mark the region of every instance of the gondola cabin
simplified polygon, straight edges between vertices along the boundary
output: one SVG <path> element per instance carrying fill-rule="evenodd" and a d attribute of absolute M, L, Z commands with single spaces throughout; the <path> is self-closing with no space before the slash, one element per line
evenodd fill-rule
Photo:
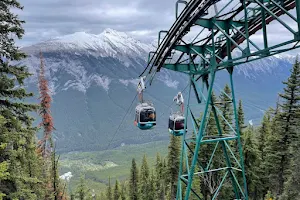
<path fill-rule="evenodd" d="M 185 117 L 183 115 L 176 113 L 172 114 L 169 118 L 169 131 L 172 135 L 177 136 L 182 136 L 184 134 L 185 130 L 184 125 L 185 127 Z"/>
<path fill-rule="evenodd" d="M 145 130 L 153 128 L 156 124 L 156 114 L 155 109 L 151 104 L 147 103 L 140 103 L 142 104 L 138 104 L 138 105 L 136 108 L 135 125 L 141 129 L 141 130 Z"/>

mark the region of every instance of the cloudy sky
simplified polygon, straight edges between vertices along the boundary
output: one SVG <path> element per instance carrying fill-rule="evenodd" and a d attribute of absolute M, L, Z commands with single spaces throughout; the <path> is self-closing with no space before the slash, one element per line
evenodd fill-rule
<path fill-rule="evenodd" d="M 18 43 L 23 46 L 54 37 L 62 35 L 69 34 L 80 31 L 84 31 L 89 33 L 98 34 L 102 32 L 106 28 L 111 28 L 120 31 L 125 31 L 142 40 L 150 40 L 157 36 L 158 30 L 169 28 L 172 24 L 175 18 L 175 4 L 176 0 L 20 0 L 20 3 L 24 6 L 24 10 L 18 13 L 21 19 L 25 19 L 26 23 L 24 26 L 26 33 L 23 40 Z"/>
<path fill-rule="evenodd" d="M 17 42 L 21 46 L 25 46 L 59 36 L 73 33 L 83 31 L 88 33 L 97 34 L 101 33 L 104 29 L 109 28 L 125 32 L 142 41 L 150 42 L 157 38 L 158 30 L 168 30 L 171 26 L 175 19 L 175 2 L 178 0 L 19 0 L 24 7 L 24 11 L 18 11 L 19 17 L 27 22 L 24 26 L 26 33 L 23 40 Z M 268 27 L 269 44 L 280 41 L 285 41 L 291 38 L 291 34 L 281 25 L 277 22 L 272 22 Z M 255 35 L 251 37 L 253 41 L 262 45 L 262 31 L 258 31 Z M 290 23 L 289 25 L 296 27 L 296 23 L 285 15 L 284 21 Z M 219 4 L 224 4 L 229 0 L 221 0 Z"/>

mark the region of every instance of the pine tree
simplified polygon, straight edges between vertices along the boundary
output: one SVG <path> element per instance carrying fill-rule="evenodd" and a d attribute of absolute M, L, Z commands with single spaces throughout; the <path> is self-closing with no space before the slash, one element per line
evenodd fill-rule
<path fill-rule="evenodd" d="M 66 199 L 66 194 L 65 189 L 66 185 L 62 183 L 62 182 L 59 178 L 59 169 L 58 171 L 59 156 L 56 156 L 56 154 L 55 147 L 53 151 L 51 154 L 51 167 L 49 177 L 50 177 L 51 189 L 52 192 L 54 197 L 54 200 L 59 200 Z M 51 143 L 53 142 L 51 141 L 50 141 Z M 53 144 L 50 145 L 53 146 Z"/>
<path fill-rule="evenodd" d="M 109 177 L 108 187 L 107 188 L 106 195 L 106 199 L 109 200 L 113 200 L 113 197 L 111 183 L 111 178 Z"/>
<path fill-rule="evenodd" d="M 281 110 L 278 116 L 278 130 L 281 134 L 281 144 L 278 149 L 281 153 L 280 163 L 278 176 L 277 180 L 279 183 L 277 190 L 277 195 L 282 195 L 284 187 L 284 183 L 290 174 L 289 169 L 291 165 L 291 157 L 292 159 L 291 150 L 293 141 L 298 139 L 297 128 L 298 123 L 299 125 L 300 117 L 299 107 L 300 99 L 300 64 L 297 59 L 291 71 L 291 74 L 287 81 L 283 82 L 284 86 L 285 84 L 284 93 L 279 94 L 283 102 L 280 106 Z"/>
<path fill-rule="evenodd" d="M 153 169 L 151 172 L 150 178 L 149 176 L 148 191 L 148 198 L 146 199 L 151 200 L 155 200 L 155 178 L 156 180 Z"/>
<path fill-rule="evenodd" d="M 258 152 L 254 139 L 255 132 L 253 127 L 249 127 L 244 133 L 243 148 L 244 160 L 244 164 L 246 175 L 246 179 L 248 190 L 249 198 L 252 199 L 260 199 L 257 196 L 256 192 L 256 188 L 258 185 L 258 168 L 259 166 L 257 161 L 258 159 Z"/>
<path fill-rule="evenodd" d="M 264 149 L 265 159 L 263 163 L 264 170 L 264 174 L 268 174 L 267 185 L 266 183 L 267 188 L 272 194 L 276 194 L 277 192 L 277 188 L 279 188 L 278 176 L 280 168 L 282 152 L 280 152 L 281 140 L 282 136 L 280 132 L 278 130 L 278 125 L 277 121 L 279 112 L 275 111 L 276 115 L 271 117 L 271 134 L 267 136 L 265 147 Z M 261 194 L 264 195 L 266 194 Z"/>
<path fill-rule="evenodd" d="M 259 182 L 257 184 L 255 189 L 256 191 L 256 195 L 262 199 L 267 192 L 269 184 L 268 185 L 269 179 L 269 175 L 266 173 L 267 169 L 267 165 L 266 160 L 267 152 L 269 147 L 267 146 L 269 142 L 268 141 L 269 138 L 272 133 L 271 124 L 271 117 L 269 111 L 264 115 L 262 123 L 258 130 L 257 143 L 257 150 L 258 150 L 257 154 L 258 160 L 257 158 L 258 173 L 260 174 L 259 178 Z"/>
<path fill-rule="evenodd" d="M 285 183 L 285 187 L 284 192 L 280 197 L 279 199 L 282 200 L 293 200 L 300 199 L 300 192 L 299 194 L 300 188 L 300 147 L 299 145 L 295 150 L 297 150 L 295 153 L 294 159 L 292 162 L 292 172 L 288 179 L 289 180 Z M 300 143 L 299 140 L 298 143 Z"/>
<path fill-rule="evenodd" d="M 163 162 L 162 158 L 161 158 L 159 153 L 157 153 L 156 157 L 155 172 L 156 176 L 155 177 L 155 199 L 163 199 L 164 197 L 164 189 L 165 185 L 164 174 Z"/>
<path fill-rule="evenodd" d="M 0 183 L 5 180 L 9 177 L 8 167 L 8 163 L 7 161 L 4 161 L 0 162 Z M 3 134 L 8 134 L 4 132 L 6 131 L 4 127 L 5 125 L 5 121 L 4 117 L 0 115 L 0 132 Z M 2 143 L 1 141 L 0 146 L 0 152 L 3 152 L 7 146 L 7 143 Z M 4 198 L 7 195 L 3 193 L 1 189 L 0 192 L 0 199 Z"/>
<path fill-rule="evenodd" d="M 89 192 L 89 191 L 85 183 L 85 181 L 83 177 L 81 177 L 80 182 L 81 183 L 77 186 L 76 190 L 76 194 L 75 192 L 77 198 L 80 200 L 86 200 L 87 196 L 88 198 Z"/>
<path fill-rule="evenodd" d="M 129 191 L 130 199 L 131 200 L 138 200 L 139 198 L 139 180 L 138 169 L 134 158 L 133 157 L 132 162 L 130 177 L 129 187 L 130 193 Z"/>
<path fill-rule="evenodd" d="M 177 136 L 170 135 L 170 143 L 168 147 L 169 150 L 168 155 L 168 175 L 167 179 L 170 187 L 170 197 L 172 200 L 175 199 L 177 190 L 177 185 L 179 169 L 180 159 L 179 154 L 180 156 L 180 137 L 175 137 Z"/>
<path fill-rule="evenodd" d="M 16 63 L 25 57 L 25 54 L 21 52 L 15 44 L 14 38 L 21 39 L 24 33 L 22 26 L 24 22 L 11 10 L 22 10 L 22 7 L 17 0 L 5 1 L 1 1 L 0 12 L 0 33 L 1 37 L 0 48 L 0 114 L 3 118 L 2 129 L 0 136 L 0 165 L 4 175 L 0 183 L 1 196 L 5 196 L 9 199 L 42 199 L 42 190 L 41 178 L 38 173 L 39 169 L 35 168 L 38 172 L 36 173 L 29 169 L 29 164 L 33 167 L 37 167 L 34 162 L 37 161 L 36 155 L 34 153 L 35 145 L 34 141 L 35 135 L 35 130 L 32 126 L 32 119 L 27 113 L 37 109 L 37 105 L 28 104 L 23 101 L 28 97 L 32 97 L 33 93 L 27 93 L 24 87 L 24 80 L 30 76 L 27 70 L 26 66 L 19 66 L 11 63 Z"/>
<path fill-rule="evenodd" d="M 276 198 L 275 198 L 273 194 L 272 196 L 272 194 L 269 190 L 265 196 L 265 199 L 263 200 L 276 200 Z"/>
<path fill-rule="evenodd" d="M 120 194 L 120 188 L 118 180 L 117 179 L 115 183 L 114 194 L 114 198 L 112 199 L 116 200 L 119 200 Z"/>
<path fill-rule="evenodd" d="M 201 180 L 196 187 L 200 187 L 204 199 L 211 199 L 219 186 L 222 174 L 218 172 L 209 172 L 211 173 L 206 173 L 202 176 L 199 177 Z M 214 151 L 216 143 L 211 143 L 213 144 L 202 144 L 201 147 L 201 153 L 198 158 L 201 164 L 204 168 L 208 167 L 208 161 L 210 160 L 212 152 Z M 214 136 L 215 136 L 219 135 L 218 131 L 215 117 L 213 111 L 211 110 L 208 117 L 207 125 L 205 135 Z M 209 167 L 209 169 L 214 169 L 222 167 L 224 167 L 223 157 L 223 152 L 221 144 L 218 144 L 218 146 L 214 155 L 213 160 L 213 161 Z M 211 100 L 211 105 L 216 107 L 218 100 L 215 94 L 212 91 Z M 200 126 L 201 119 L 201 117 L 198 121 L 198 122 Z"/>
<path fill-rule="evenodd" d="M 220 121 L 222 124 L 222 133 L 225 134 L 229 134 L 231 130 L 230 129 L 229 125 L 225 122 L 227 121 L 231 125 L 232 125 L 233 115 L 233 110 L 231 100 L 231 90 L 229 86 L 229 85 L 226 84 L 224 89 L 224 93 L 221 93 L 220 97 L 219 98 L 221 103 L 220 108 L 222 114 L 226 120 L 226 121 L 223 120 L 220 120 Z"/>
<path fill-rule="evenodd" d="M 40 105 L 40 109 L 39 113 L 42 118 L 42 123 L 41 121 L 40 126 L 42 126 L 44 130 L 44 134 L 43 138 L 39 142 L 39 150 L 44 158 L 50 153 L 51 143 L 52 143 L 51 134 L 54 129 L 53 122 L 53 118 L 52 118 L 50 109 L 51 105 L 52 98 L 51 98 L 47 79 L 46 81 L 45 72 L 45 67 L 41 51 L 40 53 L 40 59 L 41 65 L 40 63 L 39 84 L 40 98 L 41 100 Z"/>
<path fill-rule="evenodd" d="M 238 109 L 238 119 L 239 125 L 240 135 L 243 135 L 243 130 L 245 127 L 245 122 L 244 122 L 245 120 L 243 108 L 242 102 L 243 101 L 239 100 Z"/>
<path fill-rule="evenodd" d="M 144 155 L 143 158 L 141 167 L 140 172 L 140 183 L 139 181 L 140 187 L 140 195 L 141 199 L 149 199 L 149 186 L 150 174 L 149 167 L 147 161 L 146 155 Z"/>
<path fill-rule="evenodd" d="M 124 181 L 121 185 L 120 198 L 122 200 L 126 200 L 127 195 L 126 186 L 126 185 Z"/>

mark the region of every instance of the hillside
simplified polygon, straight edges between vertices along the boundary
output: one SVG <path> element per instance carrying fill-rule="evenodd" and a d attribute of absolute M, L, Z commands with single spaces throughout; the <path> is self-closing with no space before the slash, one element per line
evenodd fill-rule
<path fill-rule="evenodd" d="M 54 134 L 59 152 L 99 150 L 123 145 L 150 142 L 164 139 L 168 139 L 167 126 L 166 120 L 170 112 L 173 96 L 187 86 L 187 77 L 181 74 L 164 70 L 157 74 L 152 86 L 147 88 L 145 97 L 153 102 L 156 107 L 158 116 L 158 123 L 157 128 L 150 131 L 140 131 L 133 126 L 135 99 L 137 78 L 145 66 L 148 52 L 154 48 L 150 45 L 140 42 L 124 33 L 107 28 L 102 34 L 96 35 L 80 32 L 56 38 L 21 49 L 29 55 L 22 63 L 29 67 L 30 72 L 34 74 L 29 80 L 30 90 L 35 92 L 37 98 L 37 74 L 39 67 L 39 51 L 43 51 L 47 73 L 47 77 L 50 83 L 53 98 L 52 111 L 56 130 Z M 234 76 L 238 98 L 243 100 L 247 119 L 257 123 L 261 118 L 263 111 L 274 104 L 277 93 L 281 91 L 282 86 L 281 81 L 287 78 L 294 57 L 281 55 L 249 63 L 238 67 Z M 225 72 L 217 75 L 217 84 L 221 89 L 228 80 L 224 77 Z M 119 129 L 120 122 L 128 109 L 130 111 Z M 133 100 L 133 105 L 129 107 Z"/>

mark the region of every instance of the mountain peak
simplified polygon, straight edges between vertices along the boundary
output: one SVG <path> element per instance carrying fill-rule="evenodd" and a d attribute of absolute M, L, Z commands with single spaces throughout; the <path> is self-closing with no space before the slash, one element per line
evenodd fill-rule
<path fill-rule="evenodd" d="M 85 54 L 98 56 L 103 57 L 117 57 L 121 60 L 125 61 L 129 57 L 134 58 L 142 56 L 146 59 L 148 52 L 152 50 L 151 45 L 143 43 L 135 39 L 128 35 L 124 32 L 120 32 L 116 30 L 110 28 L 106 28 L 102 33 L 98 34 L 94 34 L 88 33 L 83 31 L 57 37 L 48 40 L 28 47 L 24 47 L 23 50 L 27 53 L 37 53 L 37 51 L 41 50 L 45 52 L 61 51 L 74 52 L 81 54 Z"/>
<path fill-rule="evenodd" d="M 112 35 L 120 37 L 129 37 L 125 32 L 121 32 L 110 28 L 106 28 L 100 35 Z"/>

